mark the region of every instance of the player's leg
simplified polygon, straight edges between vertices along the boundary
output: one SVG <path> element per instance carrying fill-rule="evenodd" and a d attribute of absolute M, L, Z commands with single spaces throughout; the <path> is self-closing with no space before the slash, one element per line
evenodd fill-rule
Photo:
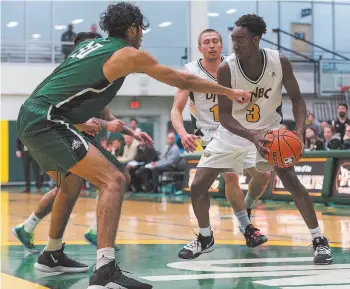
<path fill-rule="evenodd" d="M 321 230 L 319 226 L 315 210 L 311 198 L 306 189 L 301 183 L 298 178 L 295 172 L 294 167 L 282 169 L 276 169 L 276 172 L 281 180 L 285 189 L 291 193 L 293 197 L 295 204 L 302 216 L 306 224 L 310 231 L 313 241 L 313 245 L 315 253 L 314 262 L 316 264 L 331 264 L 333 261 L 332 257 L 332 253 L 329 247 L 328 240 L 322 235 Z"/>
<path fill-rule="evenodd" d="M 39 257 L 37 262 L 35 264 L 35 268 L 44 272 L 65 272 L 72 273 L 85 272 L 89 269 L 87 265 L 77 262 L 64 254 L 64 245 L 62 241 L 64 232 L 74 206 L 81 190 L 83 180 L 79 176 L 72 174 L 65 176 L 61 173 L 51 171 L 46 173 L 48 173 L 50 177 L 54 179 L 57 184 L 59 184 L 59 190 L 53 204 L 52 211 L 48 242 L 46 248 Z"/>
<path fill-rule="evenodd" d="M 126 178 L 118 169 L 115 165 L 108 160 L 98 149 L 90 143 L 88 149 L 86 156 L 71 168 L 70 171 L 89 181 L 97 187 L 99 191 L 99 198 L 97 206 L 97 226 L 98 240 L 97 261 L 94 272 L 90 280 L 90 284 L 89 289 L 102 288 L 108 284 L 110 288 L 119 287 L 141 289 L 147 289 L 153 287 L 125 276 L 115 263 L 115 254 L 114 245 L 119 222 L 122 204 L 126 183 Z"/>
<path fill-rule="evenodd" d="M 26 221 L 22 224 L 16 226 L 11 230 L 16 237 L 23 245 L 27 252 L 32 253 L 38 253 L 41 251 L 35 247 L 34 242 L 34 231 L 43 218 L 44 218 L 51 212 L 54 201 L 58 193 L 59 188 L 55 187 L 55 188 L 47 193 L 40 199 L 38 207 L 36 209 Z"/>
<path fill-rule="evenodd" d="M 196 258 L 202 254 L 212 252 L 214 249 L 214 240 L 213 233 L 210 226 L 210 219 L 209 215 L 210 203 L 210 199 L 208 191 L 218 174 L 220 170 L 212 168 L 197 168 L 196 174 L 193 181 L 191 185 L 191 197 L 193 209 L 198 222 L 199 228 L 199 233 L 197 239 L 192 241 L 185 246 L 178 254 L 179 258 L 186 259 L 192 259 Z"/>
<path fill-rule="evenodd" d="M 230 202 L 236 216 L 240 224 L 240 230 L 244 236 L 246 240 L 246 245 L 249 247 L 256 247 L 268 241 L 266 236 L 261 234 L 259 229 L 255 228 L 251 222 L 249 214 L 244 201 L 244 196 L 242 191 L 239 185 L 239 178 L 237 174 L 233 173 L 224 173 L 225 182 L 226 184 L 225 189 L 226 199 Z"/>

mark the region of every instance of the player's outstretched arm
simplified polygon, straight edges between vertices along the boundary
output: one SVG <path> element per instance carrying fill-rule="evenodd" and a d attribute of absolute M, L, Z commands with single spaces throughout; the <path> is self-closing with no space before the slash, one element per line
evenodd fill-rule
<path fill-rule="evenodd" d="M 292 103 L 292 109 L 296 124 L 296 132 L 299 138 L 303 139 L 304 133 L 304 129 L 305 121 L 307 116 L 307 112 L 305 100 L 302 97 L 298 83 L 294 75 L 292 66 L 288 58 L 284 55 L 280 55 L 280 59 L 282 67 L 283 77 L 282 82 Z"/>

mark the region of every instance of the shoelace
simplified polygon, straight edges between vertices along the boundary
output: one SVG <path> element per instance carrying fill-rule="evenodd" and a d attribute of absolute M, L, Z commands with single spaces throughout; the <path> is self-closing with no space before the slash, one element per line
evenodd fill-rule
<path fill-rule="evenodd" d="M 254 227 L 250 227 L 250 229 L 248 231 L 248 236 L 249 236 L 255 239 L 257 237 L 262 236 L 262 233 L 261 235 L 260 230 Z"/>
<path fill-rule="evenodd" d="M 316 249 L 317 253 L 326 254 L 330 254 L 330 249 L 326 246 L 322 245 L 318 245 Z"/>

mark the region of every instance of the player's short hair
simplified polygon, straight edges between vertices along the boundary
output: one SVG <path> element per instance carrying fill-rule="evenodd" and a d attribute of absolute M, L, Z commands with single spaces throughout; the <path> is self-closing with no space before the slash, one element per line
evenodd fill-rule
<path fill-rule="evenodd" d="M 201 43 L 201 38 L 203 34 L 208 33 L 212 33 L 210 32 L 216 33 L 219 37 L 221 43 L 223 43 L 221 34 L 214 29 L 205 29 L 205 30 L 201 32 L 198 38 L 198 44 L 200 47 Z"/>
<path fill-rule="evenodd" d="M 259 16 L 255 14 L 248 14 L 241 16 L 235 23 L 236 26 L 243 27 L 247 28 L 250 33 L 255 36 L 259 36 L 261 38 L 263 34 L 267 33 L 267 27 L 265 22 L 262 17 Z"/>
<path fill-rule="evenodd" d="M 74 40 L 74 46 L 76 46 L 85 41 L 86 40 L 90 39 L 94 39 L 98 38 L 95 33 L 89 32 L 79 32 L 76 36 Z"/>
<path fill-rule="evenodd" d="M 146 29 L 149 25 L 147 21 L 137 6 L 131 3 L 127 2 L 121 2 L 109 5 L 106 11 L 100 15 L 100 28 L 104 31 L 108 32 L 109 36 L 116 37 L 125 38 L 127 31 L 129 27 L 135 27 L 138 29 Z"/>
<path fill-rule="evenodd" d="M 347 108 L 345 109 L 348 110 L 348 105 L 345 103 L 341 103 L 338 105 L 338 109 L 340 106 Z"/>

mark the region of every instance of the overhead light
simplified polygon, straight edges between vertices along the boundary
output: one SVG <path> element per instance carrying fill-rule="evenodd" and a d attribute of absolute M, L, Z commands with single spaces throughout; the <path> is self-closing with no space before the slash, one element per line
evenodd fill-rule
<path fill-rule="evenodd" d="M 12 28 L 18 26 L 19 23 L 15 21 L 10 21 L 12 22 L 9 22 L 6 26 L 10 28 Z"/>
<path fill-rule="evenodd" d="M 219 13 L 210 12 L 206 14 L 210 17 L 215 17 L 219 16 Z"/>
<path fill-rule="evenodd" d="M 159 24 L 158 27 L 167 27 L 173 24 L 171 23 L 173 22 L 163 22 Z"/>
<path fill-rule="evenodd" d="M 228 14 L 233 14 L 238 10 L 234 9 L 230 9 L 225 12 Z"/>
<path fill-rule="evenodd" d="M 143 30 L 143 34 L 146 34 L 150 32 L 152 30 L 149 28 L 145 29 L 147 30 Z"/>
<path fill-rule="evenodd" d="M 55 29 L 57 30 L 61 30 L 66 29 L 67 26 L 65 25 L 55 25 Z"/>
<path fill-rule="evenodd" d="M 72 21 L 72 24 L 79 24 L 83 22 L 85 20 L 83 19 L 76 19 Z"/>
<path fill-rule="evenodd" d="M 35 39 L 40 39 L 41 38 L 41 34 L 35 33 L 36 34 L 32 34 L 32 38 Z"/>

